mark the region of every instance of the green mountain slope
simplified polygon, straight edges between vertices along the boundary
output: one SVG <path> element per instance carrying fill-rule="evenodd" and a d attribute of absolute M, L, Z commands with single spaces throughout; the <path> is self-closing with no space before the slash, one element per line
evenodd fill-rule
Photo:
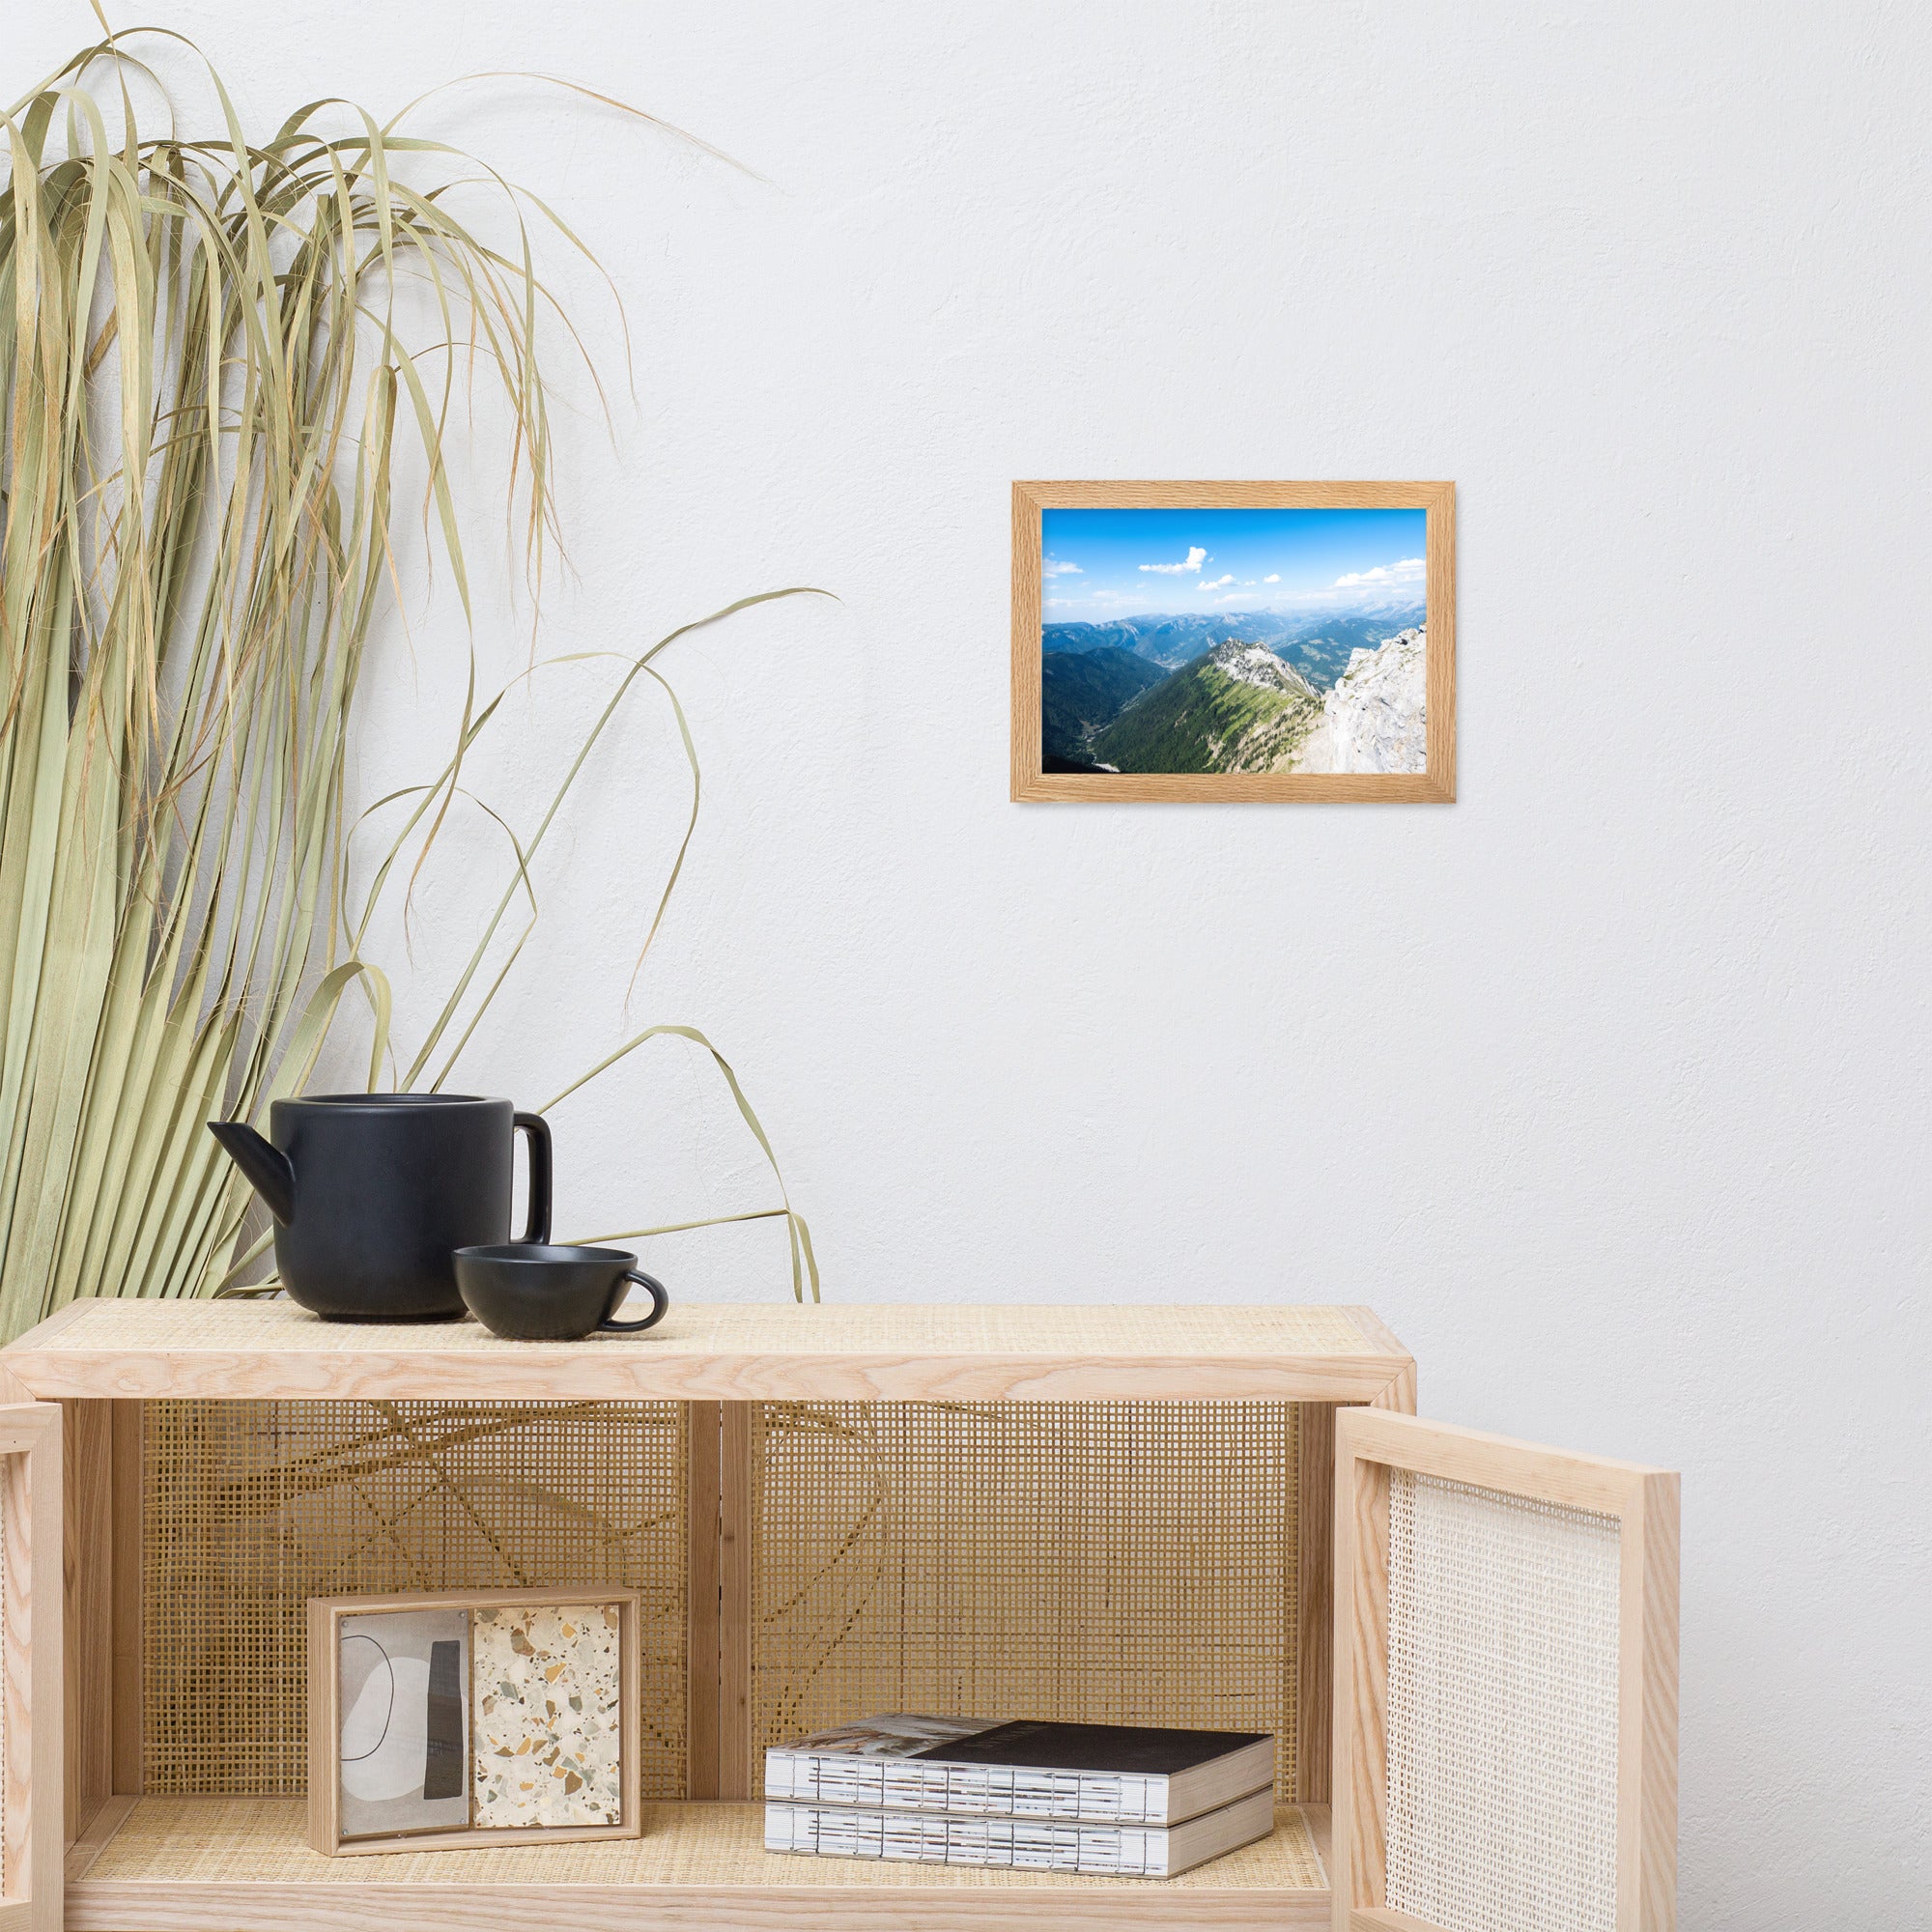
<path fill-rule="evenodd" d="M 1321 699 L 1304 677 L 1262 646 L 1230 639 L 1187 665 L 1126 707 L 1114 723 L 1093 736 L 1091 756 L 1123 772 L 1154 773 L 1256 772 L 1288 768 L 1296 748 L 1321 719 Z"/>
<path fill-rule="evenodd" d="M 1129 701 L 1167 676 L 1165 669 L 1124 649 L 1105 647 L 1083 652 L 1047 652 L 1042 659 L 1042 749 L 1045 755 L 1084 761 L 1089 757 L 1087 743 L 1090 733 L 1113 721 Z"/>

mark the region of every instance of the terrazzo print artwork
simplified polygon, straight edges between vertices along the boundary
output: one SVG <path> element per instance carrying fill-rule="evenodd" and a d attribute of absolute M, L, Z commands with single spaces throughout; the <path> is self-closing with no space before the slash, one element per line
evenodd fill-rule
<path fill-rule="evenodd" d="M 487 1829 L 611 1825 L 622 1823 L 620 1625 L 618 1605 L 589 1605 L 494 1608 L 474 1611 L 472 1629 L 474 1826 Z"/>

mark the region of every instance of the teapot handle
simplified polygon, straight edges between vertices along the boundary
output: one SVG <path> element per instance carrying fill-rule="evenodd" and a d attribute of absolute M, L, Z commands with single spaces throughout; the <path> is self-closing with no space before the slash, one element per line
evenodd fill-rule
<path fill-rule="evenodd" d="M 528 1136 L 528 1179 L 526 1226 L 519 1240 L 525 1244 L 547 1244 L 551 1241 L 552 1222 L 552 1146 L 548 1124 L 540 1114 L 520 1112 L 514 1113 L 514 1131 L 520 1131 Z"/>

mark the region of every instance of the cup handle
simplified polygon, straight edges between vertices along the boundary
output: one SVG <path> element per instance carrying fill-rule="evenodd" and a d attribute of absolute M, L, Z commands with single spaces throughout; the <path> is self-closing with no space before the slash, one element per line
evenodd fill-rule
<path fill-rule="evenodd" d="M 522 1244 L 549 1244 L 552 1231 L 552 1145 L 548 1124 L 540 1114 L 518 1111 L 513 1114 L 513 1137 L 519 1130 L 528 1137 L 528 1176 L 526 1227 L 520 1238 Z"/>
<path fill-rule="evenodd" d="M 646 1289 L 652 1296 L 654 1305 L 650 1314 L 639 1320 L 625 1321 L 614 1321 L 609 1314 L 598 1323 L 600 1331 L 622 1333 L 639 1332 L 656 1324 L 668 1310 L 668 1294 L 664 1285 L 651 1275 L 634 1269 L 625 1271 L 619 1282 L 635 1282 Z M 613 1295 L 611 1307 L 617 1306 L 617 1298 Z"/>

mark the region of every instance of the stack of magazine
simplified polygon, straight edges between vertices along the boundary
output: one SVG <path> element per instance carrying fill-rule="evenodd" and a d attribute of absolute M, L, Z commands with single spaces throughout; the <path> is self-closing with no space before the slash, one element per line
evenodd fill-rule
<path fill-rule="evenodd" d="M 894 1714 L 803 1737 L 766 1752 L 765 1845 L 767 1852 L 1152 1878 L 1169 1877 L 1267 1835 L 1272 1828 L 1273 1738 L 1262 1734 L 1030 1721 L 1000 1722 Z"/>

